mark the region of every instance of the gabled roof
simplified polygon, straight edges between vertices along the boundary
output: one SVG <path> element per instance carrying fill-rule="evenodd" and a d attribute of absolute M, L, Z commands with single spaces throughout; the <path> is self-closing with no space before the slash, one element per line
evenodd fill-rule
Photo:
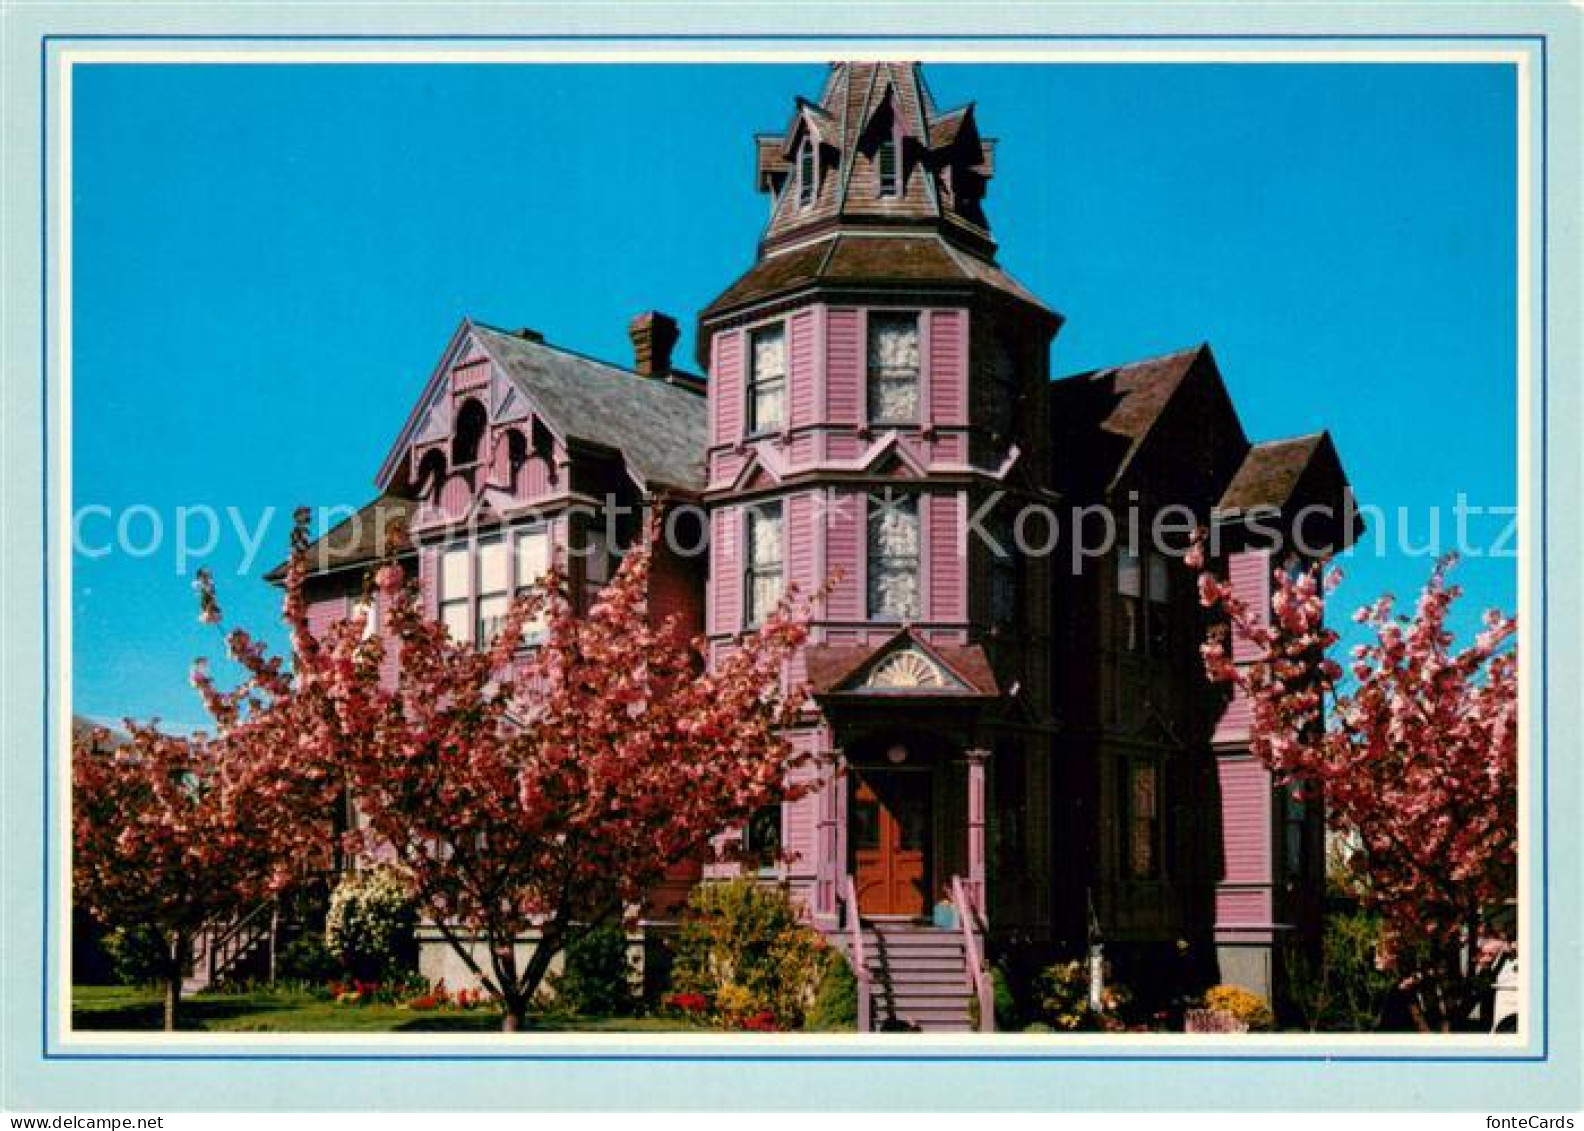
<path fill-rule="evenodd" d="M 1083 482 L 1058 483 L 1058 489 L 1072 490 L 1093 487 L 1109 489 L 1120 481 L 1197 361 L 1211 357 L 1207 343 L 1129 364 L 1077 374 L 1051 382 L 1049 408 L 1053 436 L 1070 438 L 1086 448 L 1081 467 L 1072 470 Z"/>
<path fill-rule="evenodd" d="M 618 453 L 635 481 L 644 489 L 695 494 L 705 486 L 704 455 L 707 439 L 707 409 L 703 382 L 684 375 L 650 377 L 549 344 L 534 335 L 512 333 L 478 322 L 464 319 L 418 401 L 418 406 L 388 453 L 379 481 L 382 488 L 399 487 L 399 457 L 421 426 L 425 410 L 448 377 L 448 365 L 470 339 L 481 348 L 503 377 L 531 401 L 545 425 L 565 442 L 581 442 Z"/>
<path fill-rule="evenodd" d="M 981 646 L 932 643 L 910 628 L 903 628 L 879 645 L 845 645 L 811 644 L 805 648 L 806 669 L 810 686 L 816 695 L 842 695 L 901 694 L 977 698 L 995 697 L 1001 693 L 989 662 Z M 936 661 L 949 680 L 940 688 L 898 689 L 880 692 L 863 686 L 862 677 L 880 667 L 887 659 L 909 651 L 917 651 L 924 659 Z"/>
<path fill-rule="evenodd" d="M 623 368 L 474 322 L 475 339 L 501 371 L 534 402 L 549 427 L 565 439 L 585 442 L 619 453 L 636 480 L 646 489 L 699 493 L 705 486 L 704 454 L 707 446 L 707 404 L 699 389 L 641 376 Z"/>
<path fill-rule="evenodd" d="M 1282 508 L 1289 502 L 1300 480 L 1322 446 L 1330 442 L 1324 432 L 1289 439 L 1261 442 L 1252 446 L 1218 502 L 1216 510 L 1224 513 L 1245 512 L 1258 507 Z"/>

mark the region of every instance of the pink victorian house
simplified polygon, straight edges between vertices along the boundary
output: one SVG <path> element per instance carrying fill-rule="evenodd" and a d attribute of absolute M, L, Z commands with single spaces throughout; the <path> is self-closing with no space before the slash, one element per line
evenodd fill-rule
<path fill-rule="evenodd" d="M 1309 545 L 1342 546 L 1355 532 L 1339 459 L 1325 434 L 1263 444 L 1246 438 L 1208 346 L 1053 381 L 1049 353 L 1063 319 L 1000 268 L 983 203 L 996 158 L 970 107 L 942 112 L 915 63 L 837 63 L 815 102 L 797 99 L 785 129 L 756 138 L 757 182 L 772 208 L 754 263 L 698 316 L 700 378 L 673 367 L 676 323 L 654 312 L 633 320 L 631 366 L 593 360 L 523 332 L 461 323 L 376 476 L 380 494 L 359 519 L 323 536 L 312 615 L 326 622 L 350 611 L 386 515 L 409 521 L 428 607 L 461 638 L 486 640 L 512 594 L 562 554 L 581 587 L 602 585 L 636 519 L 607 524 L 607 508 L 669 499 L 698 520 L 656 570 L 654 608 L 684 613 L 719 656 L 794 582 L 808 589 L 840 576 L 790 677 L 810 685 L 818 708 L 788 738 L 811 755 L 816 789 L 735 831 L 769 877 L 786 880 L 814 923 L 860 960 L 867 1024 L 967 1027 L 989 957 L 1046 961 L 1102 943 L 1116 973 L 1134 987 L 1229 981 L 1273 993 L 1286 948 L 1312 940 L 1320 911 L 1322 836 L 1317 806 L 1285 797 L 1246 752 L 1246 715 L 1204 682 L 1195 653 L 1205 625 L 1182 562 L 1146 541 L 1073 552 L 1066 523 L 1075 508 L 1137 509 L 1145 532 L 1159 509 L 1178 504 L 1221 533 L 1226 567 L 1247 595 L 1263 595 L 1275 560 L 1259 536 L 1321 503 L 1345 518 L 1311 525 Z M 702 878 L 679 867 L 677 891 Z"/>

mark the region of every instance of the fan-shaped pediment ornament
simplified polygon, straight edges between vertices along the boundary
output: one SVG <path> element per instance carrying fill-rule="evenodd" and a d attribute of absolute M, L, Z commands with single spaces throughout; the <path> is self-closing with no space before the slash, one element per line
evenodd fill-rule
<path fill-rule="evenodd" d="M 961 686 L 958 682 L 947 675 L 939 665 L 917 650 L 903 649 L 885 658 L 870 671 L 862 686 L 866 689 L 892 691 L 919 690 L 942 690 Z"/>

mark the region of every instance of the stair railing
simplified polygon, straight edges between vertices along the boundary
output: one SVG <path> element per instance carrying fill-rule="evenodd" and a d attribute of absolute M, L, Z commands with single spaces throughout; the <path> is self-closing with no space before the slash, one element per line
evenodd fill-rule
<path fill-rule="evenodd" d="M 978 1004 L 979 1032 L 994 1032 L 994 997 L 991 977 L 982 952 L 979 921 L 975 906 L 967 897 L 961 876 L 953 876 L 951 883 L 951 897 L 963 936 L 965 959 L 970 985 Z"/>
<path fill-rule="evenodd" d="M 236 962 L 250 952 L 260 939 L 267 936 L 273 941 L 277 923 L 277 901 L 269 900 L 255 907 L 245 915 L 225 926 L 205 933 L 207 937 L 203 945 L 208 987 L 218 985 L 221 978 L 229 974 Z"/>
<path fill-rule="evenodd" d="M 872 1018 L 872 998 L 869 971 L 854 879 L 849 872 L 844 877 L 843 898 L 845 903 L 847 926 L 849 930 L 853 971 L 856 983 L 857 1009 L 857 1029 L 861 1032 L 871 1032 Z"/>

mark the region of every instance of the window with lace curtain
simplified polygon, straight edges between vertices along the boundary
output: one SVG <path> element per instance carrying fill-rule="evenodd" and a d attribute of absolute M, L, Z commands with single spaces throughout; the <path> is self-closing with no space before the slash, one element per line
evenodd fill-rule
<path fill-rule="evenodd" d="M 918 498 L 912 495 L 895 495 L 872 495 L 869 500 L 867 551 L 867 587 L 868 617 L 878 620 L 910 621 L 918 618 L 921 609 L 920 590 L 921 537 Z"/>
<path fill-rule="evenodd" d="M 876 312 L 869 315 L 867 361 L 868 417 L 873 423 L 917 423 L 919 418 L 920 351 L 919 318 L 916 313 L 888 313 Z"/>
<path fill-rule="evenodd" d="M 1152 760 L 1126 760 L 1123 784 L 1124 834 L 1126 838 L 1124 849 L 1125 872 L 1129 878 L 1143 880 L 1158 879 L 1161 874 L 1162 823 L 1161 770 L 1160 764 Z"/>
<path fill-rule="evenodd" d="M 784 569 L 783 510 L 781 502 L 777 501 L 750 507 L 746 513 L 746 535 L 747 563 L 745 569 L 745 623 L 750 626 L 762 624 L 782 597 Z"/>
<path fill-rule="evenodd" d="M 784 327 L 778 324 L 754 331 L 750 336 L 749 372 L 747 386 L 747 411 L 750 435 L 778 430 L 783 426 L 787 369 Z"/>

